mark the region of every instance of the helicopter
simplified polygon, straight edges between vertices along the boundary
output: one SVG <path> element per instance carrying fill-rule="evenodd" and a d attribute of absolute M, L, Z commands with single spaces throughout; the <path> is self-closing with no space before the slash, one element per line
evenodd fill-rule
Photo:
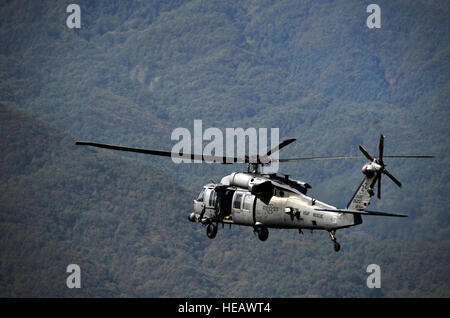
<path fill-rule="evenodd" d="M 247 156 L 243 158 L 210 156 L 178 153 L 159 150 L 136 148 L 86 141 L 77 141 L 76 145 L 89 146 L 121 151 L 147 154 L 168 157 L 189 158 L 205 162 L 232 163 L 247 163 L 247 172 L 235 172 L 223 177 L 219 183 L 211 182 L 203 186 L 198 196 L 193 202 L 193 210 L 188 216 L 188 221 L 200 223 L 206 227 L 207 238 L 214 239 L 218 233 L 219 224 L 236 225 L 252 227 L 261 241 L 266 241 L 269 236 L 269 228 L 284 229 L 297 229 L 301 235 L 304 230 L 323 230 L 328 231 L 335 251 L 339 252 L 340 246 L 336 238 L 336 231 L 342 229 L 362 224 L 362 216 L 406 217 L 408 215 L 366 210 L 374 194 L 374 187 L 377 183 L 377 197 L 381 200 L 381 179 L 384 174 L 399 187 L 403 185 L 386 169 L 385 158 L 431 158 L 435 156 L 399 155 L 383 156 L 385 136 L 381 134 L 378 147 L 378 157 L 373 156 L 360 144 L 359 149 L 363 155 L 355 156 L 304 157 L 281 159 L 271 159 L 271 155 L 295 141 L 295 138 L 285 139 L 262 156 Z M 259 171 L 261 167 L 271 162 L 286 162 L 318 160 L 354 159 L 366 157 L 369 161 L 362 167 L 363 179 L 345 208 L 338 208 L 309 196 L 307 192 L 311 187 L 308 183 L 290 178 L 289 175 L 278 175 L 274 173 L 267 174 Z"/>

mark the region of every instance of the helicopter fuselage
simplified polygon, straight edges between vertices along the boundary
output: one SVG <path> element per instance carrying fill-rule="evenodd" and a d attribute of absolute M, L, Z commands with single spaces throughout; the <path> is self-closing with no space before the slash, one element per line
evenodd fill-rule
<path fill-rule="evenodd" d="M 282 179 L 278 176 L 247 173 L 235 173 L 223 178 L 220 185 L 210 184 L 204 186 L 198 197 L 194 202 L 194 212 L 188 217 L 192 221 L 196 221 L 206 224 L 214 222 L 247 226 L 287 229 L 300 229 L 323 230 L 331 231 L 359 224 L 361 223 L 361 218 L 355 215 L 333 212 L 317 211 L 318 208 L 331 209 L 336 209 L 335 207 L 315 199 L 306 195 L 306 187 L 292 187 L 292 182 L 300 182 L 288 178 Z M 253 180 L 258 179 L 263 180 L 276 181 L 276 187 L 265 189 L 271 193 L 257 195 L 246 187 L 240 187 L 235 184 L 245 185 L 245 180 L 249 184 Z"/>

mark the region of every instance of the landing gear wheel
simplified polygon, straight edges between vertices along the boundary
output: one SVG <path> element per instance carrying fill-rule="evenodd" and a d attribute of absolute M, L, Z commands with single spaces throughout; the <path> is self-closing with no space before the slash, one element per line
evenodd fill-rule
<path fill-rule="evenodd" d="M 212 223 L 210 223 L 207 227 L 207 234 L 208 238 L 213 239 L 216 237 L 217 231 L 218 230 L 217 225 L 216 225 Z"/>
<path fill-rule="evenodd" d="M 256 231 L 258 235 L 258 238 L 262 241 L 266 241 L 268 239 L 269 233 L 268 228 L 264 226 L 260 226 L 262 227 L 257 227 Z"/>
<path fill-rule="evenodd" d="M 334 242 L 334 249 L 337 253 L 340 249 L 340 244 L 336 242 Z"/>

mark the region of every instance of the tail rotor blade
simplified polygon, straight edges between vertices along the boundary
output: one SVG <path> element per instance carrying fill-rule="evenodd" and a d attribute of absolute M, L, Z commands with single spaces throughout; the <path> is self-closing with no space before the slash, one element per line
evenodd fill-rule
<path fill-rule="evenodd" d="M 378 189 L 377 194 L 378 199 L 381 199 L 381 179 L 382 175 L 380 172 L 378 175 L 377 185 Z"/>
<path fill-rule="evenodd" d="M 365 155 L 365 157 L 371 161 L 375 160 L 374 159 L 361 144 L 360 146 L 359 144 L 359 148 L 361 152 Z"/>
<path fill-rule="evenodd" d="M 379 159 L 380 163 L 383 163 L 383 156 L 384 144 L 384 140 L 385 136 L 381 134 L 380 136 L 379 147 Z"/>
<path fill-rule="evenodd" d="M 402 185 L 400 181 L 399 181 L 385 169 L 381 170 L 398 186 L 401 187 Z"/>

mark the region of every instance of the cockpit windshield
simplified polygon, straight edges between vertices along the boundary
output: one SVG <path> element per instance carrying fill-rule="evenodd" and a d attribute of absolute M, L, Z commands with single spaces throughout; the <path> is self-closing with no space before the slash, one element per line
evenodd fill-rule
<path fill-rule="evenodd" d="M 203 187 L 196 200 L 196 201 L 203 202 L 204 195 L 205 191 L 205 187 L 204 189 Z"/>

